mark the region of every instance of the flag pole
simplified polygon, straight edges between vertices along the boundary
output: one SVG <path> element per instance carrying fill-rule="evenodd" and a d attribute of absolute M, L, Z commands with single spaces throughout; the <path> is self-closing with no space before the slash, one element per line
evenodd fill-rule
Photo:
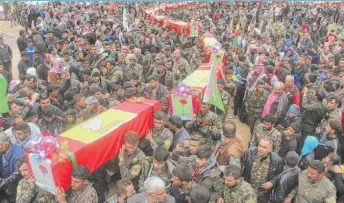
<path fill-rule="evenodd" d="M 216 108 L 217 110 L 216 103 L 216 96 L 217 90 L 216 92 L 217 85 L 217 81 L 215 81 L 216 86 L 215 84 L 214 88 L 214 92 L 215 92 L 214 96 L 214 100 L 215 106 L 214 104 L 216 117 L 217 119 L 217 112 Z M 212 70 L 214 68 L 214 64 L 212 62 Z"/>

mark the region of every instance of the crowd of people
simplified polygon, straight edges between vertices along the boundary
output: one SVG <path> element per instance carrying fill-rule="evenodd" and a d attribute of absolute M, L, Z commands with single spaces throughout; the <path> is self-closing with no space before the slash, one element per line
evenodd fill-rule
<path fill-rule="evenodd" d="M 190 37 L 174 30 L 150 22 L 143 10 L 159 5 L 155 3 L 89 3 L 55 2 L 36 5 L 16 3 L 8 15 L 24 27 L 19 33 L 16 47 L 10 47 L 0 35 L 0 122 L 0 201 L 21 203 L 36 202 L 43 203 L 60 202 L 101 203 L 105 202 L 152 203 L 158 202 L 177 203 L 327 203 L 344 202 L 344 182 L 341 165 L 344 148 L 342 110 L 341 106 L 344 100 L 344 37 L 343 33 L 344 5 L 332 3 L 211 3 L 199 2 L 174 10 L 159 10 L 157 14 L 188 22 L 197 22 L 200 26 L 199 37 Z M 134 97 L 161 101 L 161 109 L 153 115 L 153 127 L 141 140 L 136 132 L 130 131 L 125 134 L 124 143 L 118 155 L 92 173 L 84 166 L 78 166 L 73 169 L 71 189 L 66 191 L 59 187 L 54 195 L 37 186 L 23 153 L 35 146 L 44 131 L 55 137 L 106 110 Z M 201 101 L 199 113 L 195 114 L 190 121 L 183 121 L 180 116 L 170 114 L 168 96 L 174 88 L 205 61 L 201 36 L 206 33 L 215 36 L 225 51 L 224 69 L 217 84 L 225 109 L 225 113 Z M 237 128 L 238 119 L 249 126 L 251 139 L 246 143 Z M 19 48 L 21 61 L 14 65 L 13 50 Z M 114 195 L 109 195 L 109 185 L 114 185 Z M 19 78 L 13 77 L 15 67 L 19 73 Z"/>

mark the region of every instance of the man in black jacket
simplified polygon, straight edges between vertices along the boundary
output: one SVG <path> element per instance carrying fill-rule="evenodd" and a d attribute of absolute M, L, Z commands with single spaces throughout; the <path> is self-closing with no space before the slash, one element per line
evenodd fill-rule
<path fill-rule="evenodd" d="M 269 138 L 266 137 L 261 139 L 259 143 L 258 148 L 254 147 L 249 148 L 245 153 L 242 159 L 243 176 L 245 180 L 250 183 L 253 188 L 257 191 L 257 197 L 258 203 L 265 203 L 269 201 L 271 190 L 276 183 L 278 179 L 278 175 L 283 171 L 283 164 L 280 158 L 277 153 L 272 152 L 272 148 L 273 144 Z"/>
<path fill-rule="evenodd" d="M 20 52 L 25 51 L 25 49 L 26 49 L 28 45 L 27 44 L 27 38 L 25 36 L 25 32 L 24 30 L 20 30 L 19 33 L 20 37 L 18 37 L 17 41 L 17 45 Z"/>
<path fill-rule="evenodd" d="M 285 170 L 278 176 L 278 180 L 275 185 L 273 189 L 270 201 L 270 203 L 278 203 L 283 202 L 284 199 L 298 183 L 298 178 L 301 171 L 301 170 L 297 165 L 299 157 L 297 153 L 295 151 L 291 151 L 287 153 L 285 161 L 286 166 L 286 170 Z"/>
<path fill-rule="evenodd" d="M 173 185 L 170 191 L 170 195 L 174 197 L 177 203 L 188 203 L 188 199 L 192 190 L 196 185 L 196 184 L 193 180 L 193 172 L 190 166 L 184 163 L 181 163 L 175 167 L 172 173 L 172 177 L 171 180 L 173 181 Z"/>
<path fill-rule="evenodd" d="M 38 78 L 45 81 L 48 81 L 48 73 L 50 70 L 52 65 L 51 64 L 51 59 L 49 55 L 47 54 L 43 54 L 43 58 L 44 62 L 38 66 L 37 70 Z"/>

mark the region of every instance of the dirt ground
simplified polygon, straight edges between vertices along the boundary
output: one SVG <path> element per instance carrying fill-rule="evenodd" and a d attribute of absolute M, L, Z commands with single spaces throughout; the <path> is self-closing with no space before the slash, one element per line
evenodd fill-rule
<path fill-rule="evenodd" d="M 18 25 L 11 28 L 10 23 L 7 21 L 0 21 L 0 35 L 4 36 L 5 40 L 5 43 L 9 44 L 14 52 L 13 57 L 12 63 L 13 65 L 12 70 L 13 68 L 13 74 L 14 78 L 18 78 L 18 74 L 17 65 L 20 59 L 20 55 L 16 42 L 16 40 L 18 36 L 19 30 L 23 28 L 22 27 Z M 250 139 L 250 131 L 247 125 L 240 122 L 239 119 L 233 119 L 237 125 L 237 135 L 241 137 L 247 145 Z M 110 183 L 109 188 L 109 193 L 106 198 L 108 198 L 114 195 L 115 191 L 114 190 L 114 183 Z M 231 98 L 230 106 L 228 114 L 228 117 L 232 115 L 233 111 L 232 106 L 233 108 L 233 98 Z"/>

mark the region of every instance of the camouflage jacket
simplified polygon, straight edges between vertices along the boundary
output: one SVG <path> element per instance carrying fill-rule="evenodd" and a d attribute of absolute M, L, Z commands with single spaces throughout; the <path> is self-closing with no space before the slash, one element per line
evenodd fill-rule
<path fill-rule="evenodd" d="M 186 78 L 191 72 L 189 64 L 184 58 L 180 58 L 179 60 L 175 60 L 174 62 L 174 66 L 173 67 L 178 70 L 179 70 L 181 74 L 181 78 L 182 80 Z"/>
<path fill-rule="evenodd" d="M 21 179 L 23 180 L 20 180 L 18 185 L 17 190 L 16 202 L 19 203 L 56 203 L 58 202 L 53 194 L 50 193 L 41 189 L 36 186 L 32 187 L 30 187 L 30 183 L 25 179 Z"/>
<path fill-rule="evenodd" d="M 168 88 L 165 86 L 161 84 L 159 84 L 159 87 L 155 89 L 152 89 L 149 85 L 145 88 L 143 93 L 145 97 L 146 98 L 155 100 L 159 100 L 163 97 L 165 96 L 167 97 L 169 93 Z"/>
<path fill-rule="evenodd" d="M 136 150 L 138 151 L 134 154 L 126 157 L 124 162 L 122 164 L 121 162 L 118 164 L 120 168 L 120 172 L 122 179 L 126 178 L 131 180 L 136 178 L 139 177 L 140 173 L 141 173 L 142 165 L 145 160 L 146 157 L 144 153 L 139 149 Z"/>
<path fill-rule="evenodd" d="M 17 187 L 17 191 L 16 202 L 19 203 L 29 203 L 33 202 L 34 199 L 38 192 L 36 187 L 34 184 L 34 187 L 31 187 L 29 182 L 25 179 L 21 179 L 23 180 L 20 180 Z"/>
<path fill-rule="evenodd" d="M 171 71 L 167 70 L 164 75 L 159 74 L 160 78 L 160 84 L 161 84 L 167 87 L 170 91 L 175 88 L 176 84 L 177 84 L 175 80 L 175 76 L 174 75 Z M 155 70 L 153 74 L 158 74 L 157 70 L 156 72 Z M 164 76 L 164 80 L 163 78 Z"/>
<path fill-rule="evenodd" d="M 332 182 L 327 178 L 325 177 L 315 183 L 309 180 L 307 176 L 307 170 L 304 170 L 299 177 L 299 182 L 298 187 L 294 188 L 289 194 L 288 197 L 295 198 L 294 201 L 296 203 L 312 202 L 313 203 L 336 203 L 336 189 Z"/>
<path fill-rule="evenodd" d="M 155 143 L 150 143 L 153 150 L 154 150 L 159 146 L 163 146 L 167 149 L 169 149 L 172 143 L 173 137 L 173 133 L 172 135 L 171 131 L 166 128 L 163 128 L 160 130 L 153 129 L 152 131 L 152 135 L 154 142 Z"/>
<path fill-rule="evenodd" d="M 265 89 L 262 95 L 259 95 L 257 90 L 256 89 L 252 89 L 247 95 L 245 102 L 247 114 L 250 116 L 255 116 L 253 117 L 260 118 L 262 115 L 263 111 L 266 100 L 269 94 L 270 93 L 266 90 Z"/>
<path fill-rule="evenodd" d="M 252 137 L 250 142 L 250 146 L 253 147 L 257 147 L 259 143 L 260 139 L 261 139 L 265 137 L 269 137 L 273 142 L 273 150 L 274 152 L 278 152 L 281 146 L 283 139 L 283 138 L 280 132 L 276 129 L 274 127 L 270 130 L 264 130 L 264 124 L 262 123 L 256 126 L 253 132 Z"/>
<path fill-rule="evenodd" d="M 121 71 L 118 67 L 116 67 L 112 70 L 107 72 L 107 74 L 106 78 L 109 80 L 114 84 L 121 84 L 124 79 L 123 73 L 122 69 Z"/>
<path fill-rule="evenodd" d="M 171 182 L 172 172 L 174 168 L 176 163 L 170 160 L 167 160 L 165 164 L 165 169 L 161 171 L 154 169 L 153 162 L 152 164 L 153 159 L 152 157 L 148 157 L 142 166 L 142 171 L 140 175 L 139 182 L 139 192 L 144 192 L 144 183 L 147 178 L 154 176 L 158 177 L 164 181 L 166 186 L 166 193 L 168 193 L 171 186 L 172 186 Z"/>
<path fill-rule="evenodd" d="M 68 191 L 67 194 L 66 200 L 70 203 L 98 203 L 98 199 L 97 194 L 94 188 L 90 185 L 89 185 L 84 188 L 84 189 L 76 191 L 72 190 Z"/>
<path fill-rule="evenodd" d="M 205 136 L 209 133 L 207 132 L 216 126 L 217 130 L 221 130 L 222 129 L 222 125 L 221 118 L 214 113 L 210 111 L 209 111 L 204 115 L 201 113 L 198 114 L 195 121 L 190 121 L 186 123 L 186 128 L 195 128 L 203 134 L 203 136 Z M 211 139 L 210 137 L 206 137 L 206 138 Z"/>
<path fill-rule="evenodd" d="M 215 156 L 210 157 L 209 162 L 201 169 L 199 169 L 196 165 L 196 159 L 197 159 L 196 155 L 193 155 L 189 157 L 181 157 L 178 159 L 178 163 L 185 163 L 191 166 L 193 169 L 194 174 L 193 179 L 195 182 L 200 183 L 208 187 L 210 192 L 211 192 L 210 202 L 216 201 L 216 200 L 222 196 L 223 190 L 224 185 L 223 184 L 222 175 L 218 167 Z"/>
<path fill-rule="evenodd" d="M 124 76 L 124 80 L 127 81 L 129 81 L 131 79 L 132 73 L 136 73 L 139 77 L 139 82 L 144 82 L 143 69 L 143 67 L 139 64 L 135 64 L 134 68 L 129 65 L 127 65 L 123 71 Z"/>
<path fill-rule="evenodd" d="M 242 181 L 234 187 L 229 187 L 225 185 L 224 188 L 224 194 L 223 192 L 224 202 L 227 203 L 257 203 L 257 196 L 255 191 L 250 184 L 244 181 L 245 180 L 240 180 Z"/>

